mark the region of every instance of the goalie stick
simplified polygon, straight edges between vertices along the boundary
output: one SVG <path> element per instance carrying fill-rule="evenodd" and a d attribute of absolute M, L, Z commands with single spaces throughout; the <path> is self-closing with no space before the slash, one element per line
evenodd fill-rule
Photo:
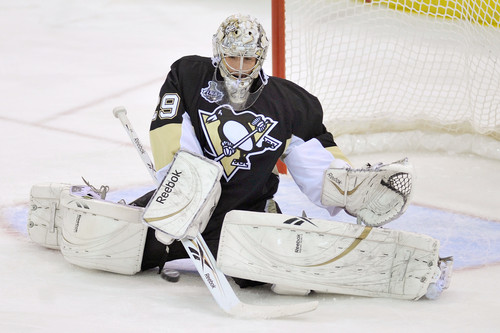
<path fill-rule="evenodd" d="M 295 315 L 315 310 L 319 303 L 316 301 L 283 305 L 269 305 L 263 306 L 257 305 L 253 305 L 241 302 L 235 293 L 226 277 L 217 267 L 216 261 L 200 233 L 195 238 L 191 239 L 185 238 L 180 240 L 190 257 L 196 268 L 218 305 L 227 313 L 236 317 L 245 318 L 251 318 L 268 319 Z M 113 113 L 115 117 L 119 119 L 127 132 L 129 137 L 151 175 L 155 183 L 158 184 L 154 167 L 150 157 L 144 149 L 127 116 L 127 110 L 122 106 L 114 108 Z"/>

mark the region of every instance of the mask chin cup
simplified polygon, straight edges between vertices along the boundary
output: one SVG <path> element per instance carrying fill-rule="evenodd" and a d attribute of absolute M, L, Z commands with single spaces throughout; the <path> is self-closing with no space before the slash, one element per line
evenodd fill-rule
<path fill-rule="evenodd" d="M 231 105 L 235 111 L 239 111 L 247 109 L 253 105 L 260 95 L 264 87 L 267 83 L 267 76 L 261 71 L 257 79 L 261 81 L 258 89 L 252 92 L 250 90 L 253 85 L 255 79 L 248 77 L 243 79 L 239 79 L 231 76 L 227 76 L 223 80 L 217 79 L 215 73 L 213 81 L 217 84 L 214 88 L 222 92 L 222 98 L 215 102 L 219 105 Z"/>

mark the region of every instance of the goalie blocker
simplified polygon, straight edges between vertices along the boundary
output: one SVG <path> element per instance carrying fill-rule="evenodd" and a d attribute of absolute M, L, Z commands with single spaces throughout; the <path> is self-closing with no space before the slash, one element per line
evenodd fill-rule
<path fill-rule="evenodd" d="M 448 287 L 451 276 L 452 258 L 441 260 L 438 255 L 439 241 L 428 236 L 408 232 L 369 227 L 353 224 L 303 217 L 297 217 L 279 214 L 261 213 L 241 211 L 231 211 L 225 217 L 218 252 L 218 265 L 225 274 L 235 277 L 259 281 L 273 284 L 281 290 L 290 290 L 295 294 L 307 294 L 308 289 L 323 293 L 333 293 L 375 297 L 386 297 L 415 300 L 427 294 L 431 298 L 437 298 L 443 289 Z"/>
<path fill-rule="evenodd" d="M 156 230 L 156 238 L 168 246 L 174 239 L 194 238 L 204 230 L 217 204 L 221 194 L 220 178 L 222 177 L 222 166 L 210 159 L 182 150 L 176 154 L 167 174 L 146 207 L 142 216 L 145 223 Z"/>

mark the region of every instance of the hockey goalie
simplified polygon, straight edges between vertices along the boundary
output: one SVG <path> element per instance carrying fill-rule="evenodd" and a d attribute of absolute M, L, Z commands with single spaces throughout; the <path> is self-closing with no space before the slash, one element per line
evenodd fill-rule
<path fill-rule="evenodd" d="M 413 173 L 408 160 L 354 169 L 323 123 L 323 110 L 319 99 L 293 82 L 266 74 L 262 68 L 270 44 L 263 27 L 255 18 L 245 15 L 232 15 L 222 22 L 212 38 L 213 57 L 185 56 L 174 62 L 160 90 L 149 133 L 154 163 L 147 163 L 160 184 L 157 189 L 128 204 L 105 201 L 104 188 L 97 189 L 88 184 L 76 185 L 54 183 L 35 185 L 32 189 L 28 231 L 32 240 L 44 246 L 60 249 L 64 258 L 75 265 L 124 274 L 132 274 L 157 267 L 161 269 L 165 262 L 192 256 L 186 241 L 202 236 L 208 251 L 215 255 L 219 268 L 243 288 L 268 282 L 276 293 L 306 294 L 310 291 L 403 299 L 435 298 L 447 287 L 451 274 L 451 259 L 439 259 L 439 242 L 431 237 L 381 228 L 405 212 L 411 200 Z M 280 177 L 276 169 L 277 160 L 282 160 L 301 191 L 315 204 L 327 210 L 332 216 L 331 220 L 286 216 L 273 198 L 278 190 Z M 342 210 L 353 216 L 353 223 L 335 222 L 335 214 Z M 144 150 L 134 138 L 134 144 L 143 158 Z"/>
<path fill-rule="evenodd" d="M 223 272 L 239 281 L 271 284 L 274 292 L 281 294 L 307 295 L 310 291 L 377 297 L 388 297 L 404 299 L 435 298 L 448 286 L 451 274 L 451 258 L 439 259 L 439 241 L 428 236 L 382 228 L 378 226 L 402 213 L 406 206 L 411 192 L 411 168 L 406 160 L 362 169 L 332 168 L 325 170 L 322 202 L 332 207 L 343 207 L 358 219 L 358 224 L 339 222 L 267 212 L 235 210 L 226 213 L 218 246 L 218 265 Z M 165 261 L 181 258 L 176 239 L 191 238 L 199 231 L 203 231 L 220 197 L 220 168 L 214 162 L 191 153 L 181 152 L 176 155 L 162 183 L 155 192 L 150 194 L 146 208 L 105 200 L 106 188 L 97 189 L 90 185 L 73 185 L 54 183 L 34 185 L 31 191 L 28 231 L 32 240 L 49 248 L 60 249 L 66 260 L 81 267 L 103 270 L 121 274 L 134 274 L 149 267 L 152 258 L 165 258 L 157 264 L 161 267 Z M 165 244 L 164 248 L 146 246 L 148 234 Z"/>

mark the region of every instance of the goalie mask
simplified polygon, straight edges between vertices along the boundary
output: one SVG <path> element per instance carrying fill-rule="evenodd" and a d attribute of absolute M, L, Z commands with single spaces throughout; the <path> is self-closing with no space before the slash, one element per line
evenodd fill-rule
<path fill-rule="evenodd" d="M 217 70 L 214 75 L 214 81 L 216 81 L 219 88 L 223 90 L 225 98 L 219 104 L 231 104 L 235 110 L 241 110 L 249 107 L 253 104 L 260 94 L 267 81 L 267 77 L 261 70 L 266 56 L 269 43 L 264 30 L 259 22 L 250 16 L 234 15 L 229 17 L 221 24 L 213 38 L 213 47 L 214 51 L 213 62 L 218 69 L 223 79 L 223 82 L 217 80 Z M 260 85 L 255 91 L 251 91 L 255 79 L 258 78 L 262 81 Z"/>

